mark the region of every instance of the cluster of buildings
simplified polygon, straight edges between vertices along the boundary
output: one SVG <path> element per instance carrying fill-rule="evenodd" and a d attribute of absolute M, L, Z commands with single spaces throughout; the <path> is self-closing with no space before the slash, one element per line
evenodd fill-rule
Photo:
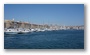
<path fill-rule="evenodd" d="M 41 25 L 37 24 L 33 24 L 26 22 L 17 21 L 11 20 L 4 20 L 4 28 L 20 28 L 33 29 L 37 29 L 35 28 L 40 29 L 45 29 L 58 30 L 64 30 L 71 29 L 84 30 L 84 25 L 78 26 L 67 26 L 61 25 L 63 26 L 55 25 L 51 25 L 45 24 Z"/>

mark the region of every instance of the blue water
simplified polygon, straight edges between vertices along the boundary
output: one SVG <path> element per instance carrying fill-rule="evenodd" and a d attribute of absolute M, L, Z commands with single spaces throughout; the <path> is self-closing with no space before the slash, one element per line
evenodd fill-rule
<path fill-rule="evenodd" d="M 7 49 L 84 49 L 84 30 L 62 30 L 58 31 L 52 31 L 38 32 L 34 32 L 25 34 L 21 34 L 9 35 L 4 35 L 4 48 Z"/>

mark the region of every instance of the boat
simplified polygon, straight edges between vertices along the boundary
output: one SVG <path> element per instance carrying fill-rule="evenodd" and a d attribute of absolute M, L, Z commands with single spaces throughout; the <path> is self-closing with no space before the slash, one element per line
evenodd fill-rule
<path fill-rule="evenodd" d="M 5 29 L 4 32 L 6 34 L 18 34 L 20 32 L 16 29 Z"/>
<path fill-rule="evenodd" d="M 29 33 L 31 32 L 30 29 L 19 29 L 19 33 L 17 34 Z"/>

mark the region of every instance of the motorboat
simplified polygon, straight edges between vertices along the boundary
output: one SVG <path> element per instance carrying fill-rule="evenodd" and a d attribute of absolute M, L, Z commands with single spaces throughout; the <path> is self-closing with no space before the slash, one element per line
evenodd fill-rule
<path fill-rule="evenodd" d="M 4 32 L 6 34 L 18 34 L 19 33 L 18 29 L 5 29 Z"/>
<path fill-rule="evenodd" d="M 23 29 L 25 30 L 21 30 L 18 34 L 28 33 L 32 32 L 28 29 Z"/>

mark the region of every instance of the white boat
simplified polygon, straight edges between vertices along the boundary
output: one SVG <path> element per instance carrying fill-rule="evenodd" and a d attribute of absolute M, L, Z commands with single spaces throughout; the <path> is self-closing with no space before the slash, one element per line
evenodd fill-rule
<path fill-rule="evenodd" d="M 46 30 L 42 29 L 43 30 L 39 30 L 43 32 Z"/>
<path fill-rule="evenodd" d="M 33 29 L 30 29 L 31 32 L 35 32 L 37 30 Z"/>
<path fill-rule="evenodd" d="M 36 28 L 35 30 L 38 32 L 42 32 L 46 30 L 44 29 Z"/>
<path fill-rule="evenodd" d="M 4 32 L 6 34 L 18 34 L 20 32 L 16 29 L 5 29 Z"/>
<path fill-rule="evenodd" d="M 29 33 L 31 32 L 30 29 L 23 29 L 18 31 L 20 32 L 17 34 Z"/>

